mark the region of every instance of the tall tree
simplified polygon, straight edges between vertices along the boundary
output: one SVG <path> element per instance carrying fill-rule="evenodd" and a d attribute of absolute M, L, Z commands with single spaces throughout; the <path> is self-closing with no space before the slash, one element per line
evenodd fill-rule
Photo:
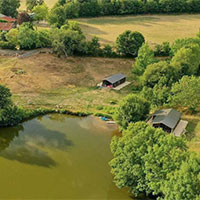
<path fill-rule="evenodd" d="M 131 122 L 136 122 L 142 120 L 144 120 L 149 112 L 150 106 L 148 102 L 143 98 L 133 94 L 130 94 L 124 98 L 120 103 L 118 108 L 115 114 L 115 118 L 123 129 L 126 129 Z"/>
<path fill-rule="evenodd" d="M 134 73 L 138 75 L 142 75 L 144 72 L 147 66 L 153 63 L 154 61 L 154 54 L 153 52 L 147 43 L 144 43 L 140 49 L 139 48 L 138 57 L 136 59 L 135 63 L 133 65 L 133 73 Z"/>
<path fill-rule="evenodd" d="M 114 158 L 110 161 L 111 171 L 114 176 L 114 182 L 119 188 L 128 187 L 132 193 L 136 196 L 141 193 L 158 195 L 162 195 L 162 189 L 164 182 L 168 180 L 168 174 L 180 168 L 181 163 L 185 159 L 188 154 L 187 149 L 185 142 L 183 138 L 174 137 L 173 135 L 168 135 L 161 129 L 154 128 L 144 122 L 138 122 L 136 123 L 131 123 L 127 129 L 127 130 L 122 133 L 122 137 L 113 137 L 111 144 L 111 151 Z"/>
<path fill-rule="evenodd" d="M 17 11 L 17 10 L 20 6 L 20 0 L 0 0 L 0 13 L 1 13 L 5 15 L 13 17 L 17 17 L 18 12 Z"/>
<path fill-rule="evenodd" d="M 173 85 L 171 91 L 171 95 L 169 99 L 169 100 L 173 105 L 184 106 L 188 107 L 190 110 L 195 111 L 200 105 L 200 77 L 196 77 L 192 76 L 191 77 L 187 76 L 183 76 L 181 80 Z"/>
<path fill-rule="evenodd" d="M 141 33 L 137 32 L 133 32 L 128 30 L 121 34 L 120 34 L 116 41 L 117 50 L 120 55 L 132 57 L 136 57 L 138 53 L 139 48 L 140 48 L 145 41 L 144 37 Z"/>

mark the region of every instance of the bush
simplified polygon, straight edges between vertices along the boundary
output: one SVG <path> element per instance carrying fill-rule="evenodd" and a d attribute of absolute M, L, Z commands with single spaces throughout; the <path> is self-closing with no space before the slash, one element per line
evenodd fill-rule
<path fill-rule="evenodd" d="M 163 42 L 161 45 L 159 44 L 156 45 L 154 49 L 154 55 L 157 56 L 170 56 L 171 48 L 169 42 Z"/>
<path fill-rule="evenodd" d="M 131 122 L 135 122 L 146 119 L 147 115 L 148 113 L 149 115 L 150 108 L 150 104 L 143 98 L 139 96 L 132 94 L 130 94 L 124 98 L 119 104 L 119 107 L 116 112 L 114 117 L 117 121 L 121 127 L 122 129 L 126 129 Z"/>
<path fill-rule="evenodd" d="M 4 41 L 0 41 L 0 48 L 4 49 L 8 49 L 15 50 L 16 49 L 16 45 L 9 42 Z"/>
<path fill-rule="evenodd" d="M 120 35 L 118 37 L 116 41 L 117 52 L 121 55 L 124 56 L 132 57 L 136 57 L 138 53 L 138 51 L 142 45 L 145 41 L 145 40 L 142 34 L 138 32 L 133 32 L 128 30 L 126 31 Z"/>

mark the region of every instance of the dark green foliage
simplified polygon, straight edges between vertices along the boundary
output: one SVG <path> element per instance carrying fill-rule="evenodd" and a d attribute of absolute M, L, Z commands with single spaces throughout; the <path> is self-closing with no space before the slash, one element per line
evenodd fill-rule
<path fill-rule="evenodd" d="M 19 109 L 18 107 L 14 105 L 11 105 L 4 108 L 5 109 L 0 109 L 0 126 L 5 126 L 3 127 L 9 126 L 13 126 L 19 124 L 21 121 L 22 123 L 24 113 L 23 109 Z"/>
<path fill-rule="evenodd" d="M 153 51 L 152 51 L 147 43 L 144 43 L 140 49 L 139 50 L 138 55 L 134 64 L 133 65 L 133 73 L 140 76 L 141 75 L 143 74 L 146 69 L 147 66 L 153 63 L 154 63 L 154 55 Z"/>
<path fill-rule="evenodd" d="M 145 41 L 145 40 L 142 34 L 138 32 L 133 32 L 128 30 L 126 31 L 120 35 L 118 37 L 116 41 L 116 45 L 118 53 L 123 56 L 134 57 L 136 57 L 138 53 L 138 51 L 142 45 Z"/>
<path fill-rule="evenodd" d="M 163 105 L 168 103 L 168 99 L 170 94 L 170 87 L 168 87 L 164 85 L 165 86 L 157 84 L 152 88 L 144 86 L 140 94 L 143 98 L 145 98 L 151 103 L 151 107 L 153 108 L 163 106 Z"/>
<path fill-rule="evenodd" d="M 171 48 L 169 42 L 164 42 L 161 44 L 157 44 L 154 49 L 154 55 L 157 56 L 170 56 Z"/>
<path fill-rule="evenodd" d="M 18 12 L 17 11 L 17 10 L 20 6 L 20 0 L 0 0 L 0 13 L 1 13 L 5 15 L 13 17 L 17 17 Z"/>
<path fill-rule="evenodd" d="M 56 3 L 56 6 L 62 6 L 66 7 L 66 18 L 89 17 L 93 17 L 111 15 L 124 15 L 150 13 L 181 13 L 188 12 L 186 13 L 196 12 L 200 12 L 200 0 L 72 0 L 68 1 L 62 0 L 58 0 L 58 3 Z M 28 0 L 31 1 L 37 1 L 35 0 Z"/>
<path fill-rule="evenodd" d="M 147 195 L 153 194 L 156 195 L 162 195 L 162 189 L 164 182 L 168 180 L 168 174 L 169 174 L 180 168 L 182 161 L 186 158 L 187 154 L 187 148 L 185 142 L 183 138 L 174 137 L 173 135 L 168 135 L 161 129 L 157 129 L 152 127 L 144 122 L 130 123 L 127 130 L 122 133 L 122 137 L 113 137 L 111 144 L 111 151 L 114 158 L 110 161 L 111 171 L 114 176 L 114 182 L 119 188 L 128 187 L 132 193 L 136 196 L 141 193 L 145 193 Z"/>
<path fill-rule="evenodd" d="M 93 37 L 91 41 L 87 42 L 86 49 L 86 54 L 88 55 L 92 55 L 96 56 L 101 55 L 101 52 L 99 40 L 97 37 Z"/>
<path fill-rule="evenodd" d="M 11 96 L 11 93 L 9 89 L 4 86 L 0 85 L 0 109 L 2 109 L 6 107 L 11 104 L 11 98 L 10 100 Z"/>
<path fill-rule="evenodd" d="M 56 27 L 59 28 L 64 25 L 66 21 L 66 17 L 65 10 L 63 6 L 58 6 L 53 8 L 52 8 L 49 14 L 49 18 L 48 20 L 51 25 Z"/>
<path fill-rule="evenodd" d="M 15 50 L 16 49 L 16 45 L 11 43 L 7 41 L 0 41 L 0 48 L 4 49 L 8 49 Z"/>
<path fill-rule="evenodd" d="M 164 196 L 163 200 L 199 200 L 200 198 L 200 189 L 199 191 L 200 185 L 200 176 L 199 178 L 200 172 L 200 158 L 195 155 L 196 154 L 191 154 L 187 159 L 181 163 L 181 165 L 180 169 L 174 171 L 168 175 L 168 181 L 165 181 L 165 183 L 162 189 Z"/>
<path fill-rule="evenodd" d="M 189 46 L 194 45 L 196 44 L 200 46 L 200 37 L 196 37 L 198 38 L 193 38 L 177 39 L 171 46 L 171 50 L 170 52 L 171 56 L 174 56 L 181 48 L 186 47 L 191 47 Z"/>
<path fill-rule="evenodd" d="M 193 44 L 182 48 L 179 50 L 177 52 L 174 56 L 171 61 L 171 65 L 178 71 L 180 77 L 184 76 L 185 75 L 198 75 L 200 66 L 200 46 L 197 44 Z"/>
<path fill-rule="evenodd" d="M 136 122 L 145 119 L 149 113 L 150 109 L 150 104 L 143 98 L 139 96 L 132 94 L 130 94 L 124 98 L 119 104 L 119 108 L 117 110 L 115 114 L 115 118 L 121 127 L 122 129 L 126 129 L 131 122 Z"/>
<path fill-rule="evenodd" d="M 170 65 L 165 61 L 160 61 L 160 62 L 149 65 L 147 67 L 142 77 L 142 81 L 143 85 L 149 87 L 153 88 L 156 84 L 163 85 L 161 86 L 165 85 L 168 87 L 169 87 L 175 82 L 178 80 L 178 74 L 175 68 Z"/>
<path fill-rule="evenodd" d="M 187 107 L 192 111 L 194 111 L 199 107 L 200 103 L 200 77 L 196 77 L 190 76 L 192 77 L 187 76 L 183 76 L 181 80 L 173 85 L 171 91 L 171 95 L 169 99 L 170 103 L 173 105 L 185 107 Z"/>
<path fill-rule="evenodd" d="M 79 32 L 68 29 L 67 30 L 61 29 L 54 29 L 51 34 L 52 42 L 52 46 L 55 53 L 59 56 L 60 56 L 63 54 L 67 56 L 74 55 L 80 55 L 84 54 L 85 50 L 85 39 L 84 35 L 79 33 Z"/>

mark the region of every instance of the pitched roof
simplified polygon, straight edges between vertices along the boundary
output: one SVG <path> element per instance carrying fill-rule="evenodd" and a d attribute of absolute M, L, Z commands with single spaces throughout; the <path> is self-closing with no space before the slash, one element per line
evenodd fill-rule
<path fill-rule="evenodd" d="M 180 113 L 177 111 L 173 109 L 163 109 L 165 110 L 160 110 L 156 112 L 153 114 L 154 118 L 152 122 L 152 124 L 161 124 L 159 123 L 163 124 L 172 129 L 174 129 L 179 121 L 181 117 L 181 113 Z"/>
<path fill-rule="evenodd" d="M 111 76 L 104 79 L 104 81 L 107 81 L 111 83 L 112 84 L 113 84 L 122 79 L 126 78 L 126 76 L 125 75 L 120 73 L 121 74 L 116 74 Z"/>
<path fill-rule="evenodd" d="M 2 19 L 8 22 L 15 22 L 16 20 L 17 19 L 13 18 L 7 16 L 3 16 L 5 17 L 0 17 L 0 19 Z"/>
<path fill-rule="evenodd" d="M 12 23 L 4 23 L 0 22 L 0 30 L 3 31 L 8 31 L 13 28 L 14 24 Z"/>

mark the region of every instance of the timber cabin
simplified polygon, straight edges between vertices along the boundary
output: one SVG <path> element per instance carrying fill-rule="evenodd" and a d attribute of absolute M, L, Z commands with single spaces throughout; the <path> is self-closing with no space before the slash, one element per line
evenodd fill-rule
<path fill-rule="evenodd" d="M 177 111 L 174 109 L 162 109 L 164 110 L 160 110 L 156 111 L 148 121 L 153 127 L 157 128 L 161 128 L 165 131 L 169 133 L 173 133 L 176 136 L 180 136 L 180 135 L 185 133 L 186 132 L 186 128 L 188 123 L 187 121 L 181 120 L 181 113 Z"/>
<path fill-rule="evenodd" d="M 113 75 L 104 79 L 103 81 L 103 85 L 104 87 L 108 87 L 112 88 L 112 87 L 114 88 L 126 82 L 126 76 L 123 74 L 116 74 L 114 75 Z"/>

